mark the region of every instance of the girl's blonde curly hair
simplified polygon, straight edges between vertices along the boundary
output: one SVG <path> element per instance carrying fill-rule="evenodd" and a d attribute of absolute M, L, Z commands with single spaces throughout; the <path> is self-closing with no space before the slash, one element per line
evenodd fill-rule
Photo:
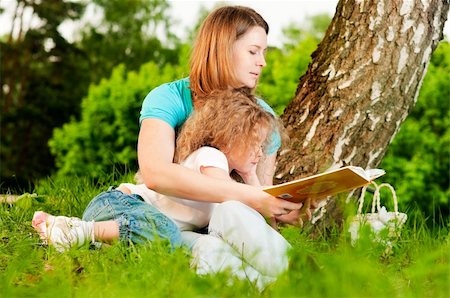
<path fill-rule="evenodd" d="M 195 110 L 183 125 L 176 142 L 176 148 L 174 162 L 179 163 L 185 159 L 196 150 L 203 146 L 210 146 L 227 153 L 232 148 L 237 146 L 243 150 L 251 150 L 261 141 L 259 133 L 261 129 L 267 129 L 268 133 L 263 145 L 269 145 L 274 131 L 278 131 L 281 135 L 284 142 L 285 140 L 285 134 L 279 119 L 267 111 L 258 103 L 253 95 L 237 90 L 225 90 L 211 93 L 201 107 Z"/>

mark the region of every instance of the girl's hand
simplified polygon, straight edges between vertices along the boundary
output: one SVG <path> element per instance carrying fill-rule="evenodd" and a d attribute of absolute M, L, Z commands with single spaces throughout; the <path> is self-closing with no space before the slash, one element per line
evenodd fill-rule
<path fill-rule="evenodd" d="M 257 175 L 257 164 L 256 164 L 247 172 L 242 172 L 236 171 L 239 176 L 243 179 L 244 183 L 249 185 L 256 186 L 261 186 L 261 185 L 260 181 Z"/>
<path fill-rule="evenodd" d="M 260 180 L 256 174 L 256 172 L 252 174 L 253 173 L 242 174 L 244 173 L 237 172 L 238 175 L 243 179 L 244 183 L 249 185 L 256 186 L 261 186 Z"/>

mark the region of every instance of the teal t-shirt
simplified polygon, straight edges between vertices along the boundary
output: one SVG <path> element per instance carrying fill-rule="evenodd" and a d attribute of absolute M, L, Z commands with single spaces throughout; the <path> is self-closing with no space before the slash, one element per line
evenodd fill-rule
<path fill-rule="evenodd" d="M 156 118 L 164 121 L 167 123 L 177 131 L 182 126 L 193 110 L 191 94 L 189 87 L 189 78 L 186 78 L 161 85 L 152 90 L 145 98 L 141 108 L 140 119 L 140 124 L 144 119 L 151 118 Z M 280 148 L 281 142 L 280 136 L 278 132 L 275 132 L 272 136 L 271 143 L 267 149 L 267 154 L 270 155 L 276 152 Z M 261 99 L 258 98 L 257 101 L 264 109 L 275 115 L 273 109 L 265 102 Z"/>

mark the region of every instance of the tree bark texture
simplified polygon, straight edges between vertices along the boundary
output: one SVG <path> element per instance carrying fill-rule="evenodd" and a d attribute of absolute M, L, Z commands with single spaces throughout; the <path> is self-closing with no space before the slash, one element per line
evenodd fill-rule
<path fill-rule="evenodd" d="M 414 105 L 432 53 L 442 38 L 443 27 L 448 13 L 449 5 L 446 0 L 340 0 L 337 6 L 336 13 L 322 41 L 312 56 L 312 61 L 305 75 L 300 78 L 295 97 L 285 110 L 282 119 L 291 139 L 290 149 L 279 157 L 274 183 L 276 184 L 347 165 L 353 165 L 369 168 L 377 167 L 385 153 L 388 145 L 399 130 L 400 126 Z"/>

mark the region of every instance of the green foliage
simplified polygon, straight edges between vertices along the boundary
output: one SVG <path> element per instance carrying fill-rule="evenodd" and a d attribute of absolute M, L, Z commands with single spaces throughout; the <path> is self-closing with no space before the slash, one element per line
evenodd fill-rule
<path fill-rule="evenodd" d="M 208 276 L 198 276 L 190 266 L 190 252 L 182 248 L 170 254 L 163 243 L 155 242 L 139 246 L 128 246 L 117 244 L 96 249 L 80 248 L 60 254 L 51 247 L 42 246 L 38 236 L 31 226 L 31 221 L 34 211 L 41 210 L 55 214 L 80 217 L 85 207 L 92 198 L 112 184 L 129 180 L 128 176 L 115 179 L 110 175 L 95 183 L 85 178 L 43 180 L 35 190 L 36 195 L 26 196 L 27 204 L 0 204 L 0 297 L 84 297 L 89 296 L 130 297 L 146 296 L 153 297 L 358 297 L 446 297 L 448 293 L 449 255 L 450 244 L 448 230 L 443 227 L 428 229 L 420 212 L 413 211 L 391 253 L 386 255 L 382 246 L 374 245 L 369 236 L 362 236 L 356 246 L 351 246 L 346 227 L 335 227 L 313 238 L 306 227 L 302 230 L 294 227 L 284 228 L 281 232 L 292 245 L 289 270 L 261 293 L 250 282 L 233 278 L 229 272 Z"/>
<path fill-rule="evenodd" d="M 15 19 L 17 35 L 11 34 L 0 42 L 0 46 L 2 50 L 0 73 L 2 84 L 0 107 L 1 111 L 0 156 L 1 189 L 7 188 L 2 184 L 20 184 L 24 187 L 30 181 L 49 173 L 49 169 L 53 164 L 53 159 L 46 145 L 54 127 L 59 126 L 66 122 L 70 115 L 77 114 L 79 99 L 86 93 L 88 81 L 85 75 L 86 69 L 82 53 L 60 35 L 58 28 L 65 19 L 76 20 L 82 15 L 85 6 L 79 3 L 59 1 L 18 1 L 16 14 L 18 18 L 22 9 L 30 9 L 33 13 L 33 17 L 41 21 L 29 31 L 19 19 Z"/>
<path fill-rule="evenodd" d="M 171 18 L 167 15 L 168 2 L 163 0 L 141 0 L 137 1 L 97 0 L 92 2 L 60 0 L 56 1 L 31 1 L 17 0 L 10 5 L 17 7 L 11 22 L 15 33 L 2 37 L 0 44 L 2 50 L 0 73 L 2 80 L 1 102 L 0 167 L 2 192 L 12 191 L 31 190 L 34 181 L 51 173 L 54 168 L 54 159 L 47 144 L 55 127 L 60 127 L 71 119 L 79 119 L 81 99 L 87 94 L 89 85 L 111 75 L 112 69 L 120 63 L 124 64 L 128 70 L 137 70 L 142 64 L 153 60 L 161 69 L 169 62 L 178 63 L 182 49 L 177 38 L 170 33 Z M 67 21 L 80 21 L 87 6 L 96 8 L 99 24 L 94 25 L 84 24 L 83 31 L 75 33 L 76 42 L 69 42 L 59 32 L 61 24 Z M 21 12 L 25 10 L 32 13 L 33 26 L 30 30 Z M 155 35 L 163 31 L 166 39 L 161 41 Z"/>
<path fill-rule="evenodd" d="M 317 43 L 321 41 L 331 21 L 331 17 L 327 14 L 317 14 L 319 15 L 310 16 L 305 18 L 303 23 L 301 24 L 292 23 L 286 27 L 282 29 L 284 39 L 284 43 L 283 48 L 292 49 L 290 48 L 294 47 L 304 39 L 314 39 Z"/>
<path fill-rule="evenodd" d="M 103 80 L 97 85 L 91 86 L 89 94 L 82 102 L 82 112 L 80 120 L 72 119 L 70 123 L 66 124 L 61 128 L 55 129 L 53 138 L 49 142 L 50 150 L 55 157 L 59 175 L 75 175 L 99 178 L 110 173 L 116 168 L 120 169 L 127 168 L 134 171 L 137 167 L 136 162 L 137 158 L 136 149 L 139 126 L 139 113 L 143 100 L 149 91 L 161 84 L 172 81 L 180 76 L 184 72 L 181 68 L 168 66 L 161 68 L 153 62 L 149 62 L 141 67 L 139 72 L 126 72 L 124 65 L 116 67 L 111 77 Z"/>
<path fill-rule="evenodd" d="M 432 56 L 416 105 L 402 126 L 399 132 L 390 146 L 386 155 L 381 165 L 387 172 L 385 179 L 396 187 L 402 208 L 416 204 L 430 219 L 434 223 L 442 224 L 442 220 L 448 221 L 447 216 L 440 218 L 440 214 L 444 215 L 449 213 L 449 206 L 450 190 L 449 186 L 450 176 L 450 89 L 449 85 L 450 79 L 450 44 L 445 41 L 440 43 L 438 47 Z"/>
<path fill-rule="evenodd" d="M 90 4 L 103 14 L 99 22 L 95 24 L 88 24 L 81 30 L 81 39 L 77 44 L 86 54 L 89 64 L 89 75 L 91 83 L 97 83 L 102 78 L 109 77 L 113 68 L 119 64 L 124 64 L 128 70 L 137 70 L 144 62 L 153 61 L 161 67 L 168 63 L 177 64 L 180 45 L 178 39 L 170 32 L 171 19 L 168 13 L 169 3 L 164 0 L 140 0 L 134 1 L 112 0 L 95 0 Z M 157 36 L 158 30 L 164 33 L 165 41 Z"/>

